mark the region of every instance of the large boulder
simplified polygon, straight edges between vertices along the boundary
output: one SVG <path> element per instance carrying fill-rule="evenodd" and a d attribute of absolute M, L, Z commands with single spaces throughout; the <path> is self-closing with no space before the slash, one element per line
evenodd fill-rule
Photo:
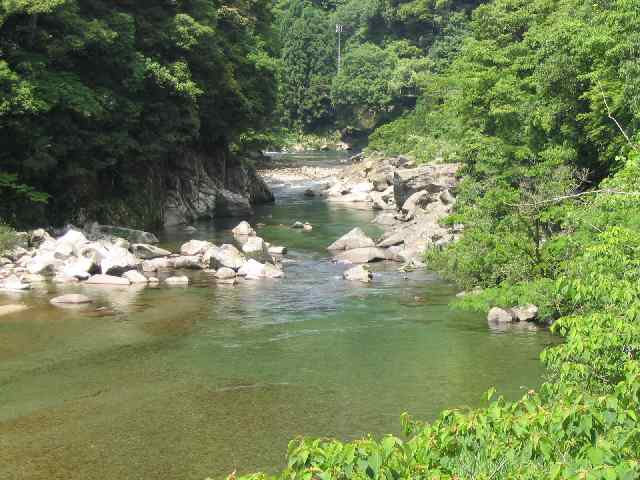
<path fill-rule="evenodd" d="M 373 280 L 373 275 L 368 269 L 365 265 L 360 265 L 347 270 L 343 274 L 343 278 L 350 281 L 359 281 L 365 283 L 369 283 Z"/>
<path fill-rule="evenodd" d="M 37 255 L 31 259 L 27 266 L 27 271 L 32 274 L 52 274 L 56 268 L 61 262 L 56 259 L 55 258 L 52 253 L 43 253 Z"/>
<path fill-rule="evenodd" d="M 281 278 L 284 276 L 284 272 L 274 265 L 269 263 L 264 264 L 263 276 L 266 278 L 270 278 L 274 279 Z"/>
<path fill-rule="evenodd" d="M 248 222 L 244 221 L 241 221 L 232 231 L 232 233 L 236 236 L 252 236 L 256 234 L 255 230 L 252 227 Z"/>
<path fill-rule="evenodd" d="M 438 164 L 436 165 L 426 165 L 411 169 L 401 169 L 394 172 L 393 182 L 396 205 L 403 206 L 411 195 L 422 190 L 427 191 L 430 195 L 439 194 L 445 190 L 453 188 L 456 184 L 456 174 L 459 168 L 459 164 Z"/>
<path fill-rule="evenodd" d="M 125 278 L 131 282 L 133 284 L 146 284 L 148 283 L 148 279 L 143 275 L 136 270 L 132 270 L 128 271 L 123 274 L 123 278 Z"/>
<path fill-rule="evenodd" d="M 93 285 L 100 285 L 123 286 L 129 286 L 131 282 L 128 279 L 111 275 L 101 274 L 97 274 L 99 275 L 94 275 L 86 281 L 86 284 Z"/>
<path fill-rule="evenodd" d="M 89 235 L 97 240 L 98 239 L 116 237 L 120 237 L 125 239 L 132 243 L 138 243 L 155 244 L 159 243 L 158 238 L 152 233 L 140 230 L 132 229 L 123 227 L 106 225 L 102 225 L 95 223 L 88 227 Z"/>
<path fill-rule="evenodd" d="M 384 249 L 375 247 L 368 247 L 364 248 L 358 248 L 341 252 L 334 257 L 339 262 L 358 264 L 370 263 L 371 262 L 387 260 L 388 258 L 388 254 Z"/>
<path fill-rule="evenodd" d="M 57 246 L 61 246 L 66 245 L 70 246 L 74 252 L 78 252 L 81 246 L 82 246 L 89 242 L 85 235 L 81 232 L 73 229 L 71 229 L 61 237 L 56 240 Z"/>
<path fill-rule="evenodd" d="M 215 245 L 210 242 L 197 240 L 191 240 L 180 247 L 180 253 L 185 256 L 190 256 L 201 255 L 205 253 L 208 249 Z"/>
<path fill-rule="evenodd" d="M 265 241 L 261 237 L 254 236 L 248 237 L 247 241 L 242 245 L 242 251 L 247 255 L 258 259 L 262 261 L 270 260 L 270 256 L 268 251 L 268 247 Z"/>
<path fill-rule="evenodd" d="M 105 256 L 100 262 L 100 268 L 102 273 L 106 275 L 120 275 L 125 272 L 136 268 L 142 262 L 127 250 L 121 247 L 113 246 L 107 246 L 105 249 Z"/>
<path fill-rule="evenodd" d="M 511 309 L 512 314 L 518 321 L 525 322 L 533 322 L 537 320 L 539 314 L 539 310 L 537 306 L 532 304 L 527 304 L 529 305 L 518 306 Z"/>
<path fill-rule="evenodd" d="M 155 259 L 144 261 L 142 263 L 142 268 L 143 272 L 152 273 L 150 272 L 155 272 L 159 270 L 168 270 L 171 266 L 171 261 L 167 258 L 155 258 Z"/>
<path fill-rule="evenodd" d="M 405 202 L 402 207 L 402 211 L 405 215 L 404 221 L 405 220 L 413 219 L 416 215 L 418 209 L 425 208 L 430 202 L 430 194 L 426 190 L 422 190 L 412 194 Z"/>
<path fill-rule="evenodd" d="M 84 257 L 78 257 L 80 258 L 75 258 L 68 262 L 61 271 L 62 276 L 69 278 L 75 278 L 79 280 L 87 280 L 92 275 L 90 274 L 94 272 L 95 266 L 92 260 Z"/>
<path fill-rule="evenodd" d="M 206 251 L 203 258 L 203 262 L 207 267 L 217 269 L 224 267 L 230 268 L 237 271 L 239 269 L 248 261 L 235 246 L 229 244 L 225 244 L 219 247 L 214 246 Z"/>
<path fill-rule="evenodd" d="M 259 279 L 264 277 L 265 273 L 265 265 L 253 259 L 249 259 L 238 271 L 238 276 L 242 276 L 248 279 Z"/>
<path fill-rule="evenodd" d="M 133 244 L 130 248 L 134 255 L 139 258 L 145 260 L 149 260 L 157 258 L 165 257 L 171 255 L 171 252 L 150 244 Z"/>
<path fill-rule="evenodd" d="M 337 251 L 358 249 L 360 248 L 375 247 L 375 242 L 369 237 L 359 228 L 355 228 L 337 240 L 327 248 L 328 250 Z"/>
<path fill-rule="evenodd" d="M 492 323 L 511 323 L 517 321 L 517 319 L 511 310 L 508 310 L 497 307 L 493 307 L 488 314 L 487 320 Z"/>
<path fill-rule="evenodd" d="M 225 267 L 221 267 L 223 268 L 218 269 L 215 274 L 215 277 L 220 280 L 224 280 L 235 279 L 237 275 L 237 273 L 232 269 Z"/>
<path fill-rule="evenodd" d="M 203 260 L 203 256 L 199 255 L 189 256 L 182 256 L 174 257 L 169 259 L 169 265 L 176 269 L 184 269 L 199 270 L 204 269 L 206 265 Z"/>

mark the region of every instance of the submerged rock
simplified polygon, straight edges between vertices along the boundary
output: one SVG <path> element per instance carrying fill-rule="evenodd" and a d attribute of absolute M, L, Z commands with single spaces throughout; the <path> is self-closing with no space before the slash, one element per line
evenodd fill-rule
<path fill-rule="evenodd" d="M 11 305 L 6 305 L 0 306 L 0 317 L 17 313 L 30 309 L 26 305 L 18 304 L 9 304 Z"/>
<path fill-rule="evenodd" d="M 129 286 L 131 282 L 125 278 L 115 276 L 103 274 L 94 275 L 86 281 L 86 284 L 95 285 L 106 285 L 125 286 Z"/>
<path fill-rule="evenodd" d="M 539 310 L 537 306 L 532 304 L 522 306 L 518 306 L 511 309 L 511 311 L 517 320 L 523 322 L 533 322 L 537 320 L 539 314 Z"/>
<path fill-rule="evenodd" d="M 365 283 L 369 283 L 373 280 L 373 275 L 368 269 L 366 265 L 360 265 L 347 270 L 343 274 L 343 278 L 350 281 L 359 281 Z"/>
<path fill-rule="evenodd" d="M 185 276 L 173 276 L 166 279 L 165 283 L 169 285 L 188 285 L 190 282 L 189 278 Z"/>
<path fill-rule="evenodd" d="M 487 320 L 492 323 L 510 323 L 518 320 L 512 311 L 503 309 L 498 307 L 494 307 L 489 311 L 488 315 Z"/>
<path fill-rule="evenodd" d="M 85 295 L 77 294 L 69 294 L 56 297 L 50 300 L 50 303 L 54 305 L 75 305 L 88 304 L 93 302 L 93 300 Z"/>

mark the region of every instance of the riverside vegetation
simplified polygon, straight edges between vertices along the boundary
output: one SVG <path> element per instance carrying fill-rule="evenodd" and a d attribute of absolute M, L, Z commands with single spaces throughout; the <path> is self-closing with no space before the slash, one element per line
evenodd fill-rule
<path fill-rule="evenodd" d="M 640 119 L 639 33 L 640 3 L 636 0 L 596 0 L 390 1 L 277 1 L 275 28 L 270 29 L 270 2 L 237 3 L 177 2 L 148 10 L 145 5 L 130 4 L 126 12 L 113 13 L 104 2 L 3 2 L 0 20 L 3 48 L 0 64 L 2 139 L 2 187 L 4 215 L 10 217 L 17 202 L 50 202 L 48 208 L 81 199 L 67 184 L 79 172 L 109 187 L 105 199 L 140 188 L 128 181 L 182 149 L 209 146 L 224 154 L 266 140 L 260 131 L 273 107 L 289 126 L 304 130 L 372 131 L 368 148 L 391 155 L 408 154 L 417 160 L 461 163 L 455 210 L 445 223 L 465 226 L 459 242 L 427 251 L 427 265 L 467 289 L 481 287 L 460 301 L 459 307 L 478 310 L 533 302 L 565 342 L 542 353 L 549 379 L 539 388 L 510 403 L 490 392 L 488 407 L 469 411 L 449 410 L 429 425 L 403 415 L 407 438 L 365 439 L 348 443 L 325 439 L 300 439 L 291 442 L 282 479 L 399 478 L 450 479 L 631 479 L 640 477 L 640 221 L 640 153 L 637 144 Z M 332 44 L 335 20 L 346 24 L 344 68 L 336 75 Z M 89 81 L 90 73 L 103 67 L 114 73 L 103 82 Z M 127 170 L 133 158 L 147 161 Z M 122 55 L 105 54 L 115 47 Z"/>
<path fill-rule="evenodd" d="M 290 444 L 287 468 L 277 477 L 291 479 L 388 478 L 463 479 L 530 478 L 541 479 L 631 479 L 640 477 L 640 383 L 639 272 L 640 156 L 633 133 L 639 129 L 637 60 L 639 1 L 538 1 L 498 0 L 480 6 L 469 16 L 460 20 L 461 49 L 421 78 L 417 107 L 373 132 L 369 148 L 392 154 L 409 154 L 421 161 L 438 159 L 463 163 L 464 180 L 458 188 L 458 202 L 448 222 L 466 226 L 460 242 L 427 252 L 428 265 L 467 288 L 482 287 L 482 293 L 464 296 L 461 308 L 477 309 L 531 302 L 539 305 L 543 316 L 554 321 L 553 331 L 564 337 L 565 342 L 542 353 L 549 377 L 538 391 L 529 391 L 520 401 L 508 402 L 489 391 L 489 405 L 481 410 L 443 412 L 437 421 L 426 425 L 406 415 L 402 419 L 408 438 L 365 439 L 348 444 L 326 439 L 295 440 Z M 432 14 L 440 3 L 404 1 L 398 11 L 414 8 Z"/>

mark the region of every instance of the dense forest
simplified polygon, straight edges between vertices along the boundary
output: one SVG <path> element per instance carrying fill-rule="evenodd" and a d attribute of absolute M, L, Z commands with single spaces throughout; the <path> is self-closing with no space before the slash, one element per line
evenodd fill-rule
<path fill-rule="evenodd" d="M 276 97 L 275 66 L 273 54 L 271 1 L 131 1 L 115 2 L 96 0 L 3 0 L 0 9 L 0 216 L 6 221 L 20 225 L 62 223 L 66 221 L 97 220 L 144 226 L 160 223 L 164 193 L 178 165 L 191 155 L 203 154 L 219 177 L 230 154 L 240 157 L 256 131 L 264 127 L 273 112 Z"/>
<path fill-rule="evenodd" d="M 459 162 L 463 165 L 455 212 L 446 222 L 465 226 L 461 241 L 425 253 L 428 267 L 475 294 L 465 295 L 457 307 L 486 312 L 490 307 L 534 303 L 565 342 L 542 353 L 548 376 L 543 386 L 512 403 L 490 393 L 488 407 L 476 411 L 444 411 L 437 421 L 428 425 L 404 416 L 407 438 L 367 439 L 349 443 L 326 440 L 298 440 L 291 442 L 287 467 L 278 477 L 290 479 L 521 479 L 632 479 L 640 477 L 640 116 L 640 0 L 330 0 L 117 2 L 94 0 L 2 0 L 0 14 L 0 217 L 13 224 L 80 213 L 88 219 L 127 218 L 138 224 L 148 223 L 177 162 L 191 151 L 205 155 L 217 169 L 220 157 L 241 163 L 251 150 L 277 144 L 283 132 L 366 137 L 369 152 L 409 156 L 419 162 Z M 339 66 L 336 25 L 343 25 L 341 62 Z"/>

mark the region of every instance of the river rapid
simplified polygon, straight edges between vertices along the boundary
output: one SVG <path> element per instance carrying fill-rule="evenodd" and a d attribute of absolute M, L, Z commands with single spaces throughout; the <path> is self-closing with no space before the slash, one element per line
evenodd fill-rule
<path fill-rule="evenodd" d="M 236 286 L 220 285 L 203 272 L 188 273 L 193 282 L 189 287 L 119 288 L 47 285 L 24 294 L 0 295 L 0 304 L 22 302 L 32 307 L 25 312 L 0 318 L 0 478 L 7 480 L 193 479 L 222 478 L 236 469 L 240 474 L 258 470 L 272 472 L 282 469 L 288 441 L 298 435 L 332 437 L 347 440 L 370 434 L 400 433 L 400 414 L 407 411 L 419 419 L 432 420 L 445 408 L 480 406 L 484 392 L 493 386 L 510 399 L 541 383 L 539 352 L 553 340 L 548 332 L 524 327 L 492 329 L 482 315 L 455 312 L 448 305 L 457 291 L 428 272 L 397 273 L 398 264 L 372 266 L 376 276 L 372 285 L 346 283 L 340 276 L 346 267 L 331 263 L 326 246 L 357 225 L 373 236 L 381 233 L 371 222 L 375 212 L 303 197 L 306 183 L 273 185 L 277 203 L 259 208 L 250 220 L 264 240 L 289 247 L 284 279 L 243 282 Z M 191 238 L 231 242 L 230 230 L 240 219 L 222 219 L 213 223 L 196 225 L 198 232 L 188 234 L 178 229 L 162 233 L 162 244 L 173 249 Z M 87 294 L 98 301 L 90 307 L 63 309 L 50 306 L 48 300 L 57 292 Z M 333 155 L 303 156 L 280 157 L 278 164 L 337 166 L 340 158 Z M 297 220 L 310 222 L 315 228 L 309 233 L 288 228 Z"/>

